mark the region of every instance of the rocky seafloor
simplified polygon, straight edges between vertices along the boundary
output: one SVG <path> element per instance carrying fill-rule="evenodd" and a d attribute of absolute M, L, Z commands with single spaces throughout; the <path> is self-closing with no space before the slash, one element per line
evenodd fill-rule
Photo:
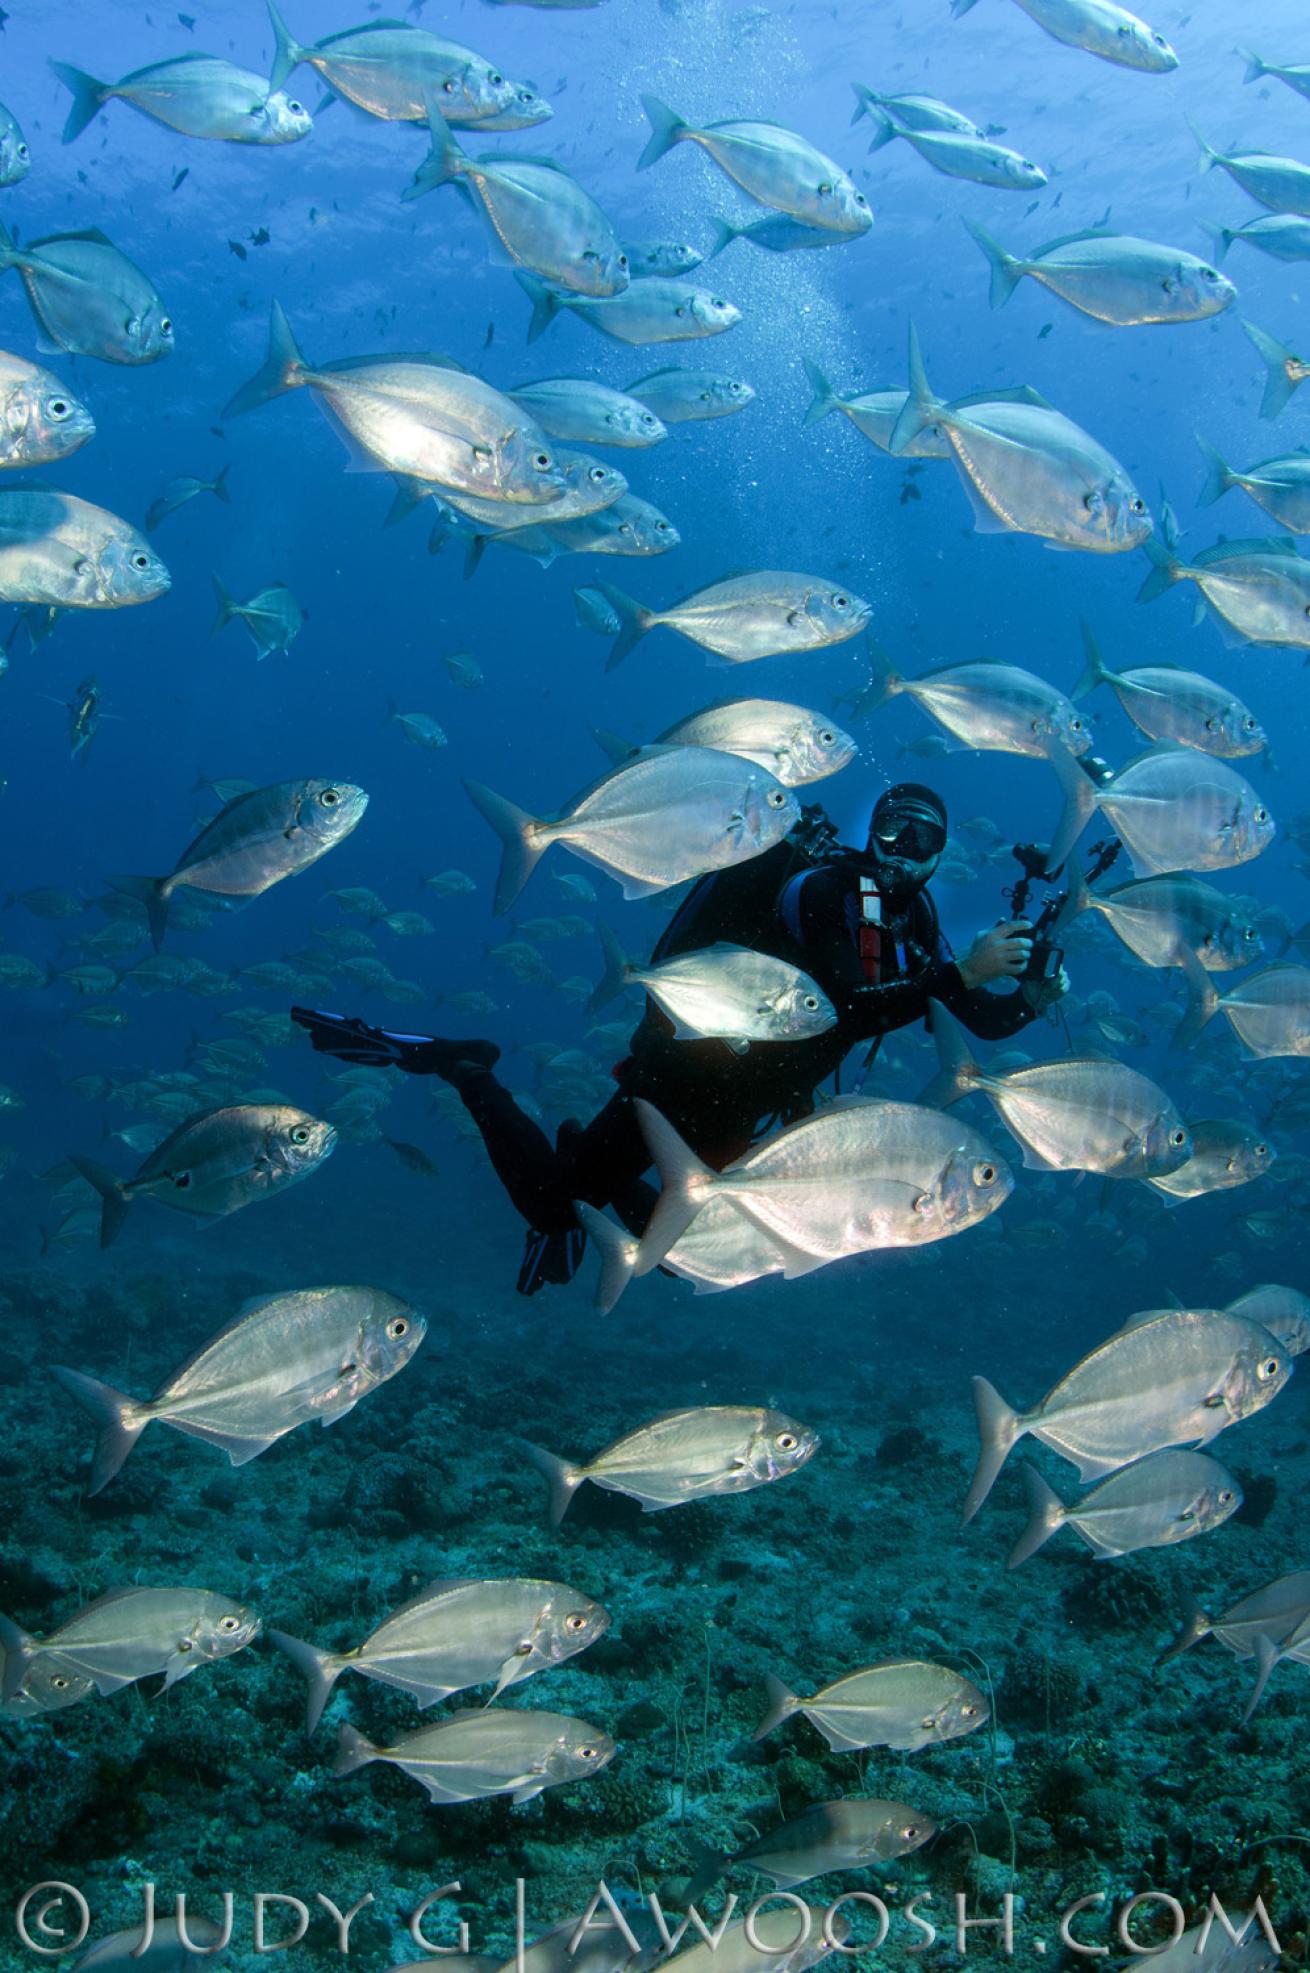
<path fill-rule="evenodd" d="M 976 1523 L 957 1528 L 975 1448 L 968 1373 L 983 1370 L 1014 1400 L 1030 1403 L 1092 1341 L 1151 1299 L 1110 1253 L 1081 1271 L 984 1237 L 934 1265 L 894 1258 L 709 1300 L 656 1277 L 601 1322 L 580 1288 L 525 1304 L 509 1292 L 504 1244 L 422 1265 L 375 1222 L 367 1272 L 428 1308 L 431 1332 L 409 1369 L 329 1430 L 303 1428 L 239 1471 L 214 1450 L 153 1427 L 102 1496 L 84 1498 L 91 1425 L 44 1373 L 60 1360 L 143 1396 L 269 1279 L 267 1261 L 237 1272 L 223 1243 L 151 1212 L 110 1255 L 60 1254 L 0 1277 L 6 1429 L 0 1445 L 0 1609 L 39 1635 L 102 1590 L 132 1582 L 200 1583 L 254 1604 L 267 1623 L 328 1646 L 347 1647 L 434 1577 L 531 1573 L 566 1581 L 608 1605 L 612 1627 L 587 1653 L 520 1686 L 503 1701 L 579 1715 L 616 1736 L 619 1751 L 606 1772 L 515 1808 L 506 1798 L 440 1809 L 393 1767 L 333 1779 L 336 1726 L 346 1717 L 383 1742 L 420 1723 L 413 1702 L 368 1680 L 343 1679 L 312 1742 L 304 1734 L 304 1682 L 266 1641 L 161 1693 L 142 1686 L 26 1724 L 0 1722 L 6 1783 L 0 1808 L 4 1904 L 35 1880 L 59 1877 L 84 1889 L 96 1937 L 137 1919 L 144 1880 L 216 1915 L 222 1890 L 238 1900 L 232 1962 L 252 1964 L 248 1899 L 256 1890 L 376 1901 L 353 1930 L 351 1959 L 367 1973 L 420 1958 L 402 1919 L 428 1890 L 456 1880 L 474 1951 L 510 1951 L 515 1877 L 528 1879 L 529 1932 L 582 1909 L 602 1876 L 618 1895 L 678 1902 L 702 1845 L 729 1849 L 814 1802 L 858 1792 L 904 1799 L 942 1825 L 931 1845 L 891 1867 L 811 1883 L 815 1902 L 862 1884 L 897 1906 L 929 1890 L 944 1924 L 959 1890 L 975 1916 L 994 1916 L 1008 1887 L 1060 1966 L 1054 1913 L 1096 1891 L 1113 1903 L 1155 1885 L 1196 1913 L 1213 1891 L 1235 1912 L 1262 1891 L 1293 1965 L 1304 1965 L 1310 1898 L 1305 1667 L 1282 1665 L 1249 1726 L 1241 1722 L 1253 1668 L 1210 1640 L 1158 1672 L 1153 1663 L 1194 1596 L 1211 1612 L 1302 1561 L 1308 1396 L 1304 1371 L 1266 1414 L 1224 1436 L 1217 1450 L 1244 1482 L 1248 1504 L 1228 1526 L 1181 1549 L 1097 1563 L 1069 1530 L 1013 1575 L 1003 1565 L 1023 1517 L 1018 1475 L 1008 1468 Z M 662 1409 L 737 1400 L 772 1403 L 819 1430 L 823 1446 L 801 1473 L 750 1494 L 657 1514 L 585 1486 L 558 1531 L 548 1526 L 544 1483 L 516 1449 L 516 1435 L 583 1457 Z M 866 1661 L 918 1653 L 959 1667 L 995 1697 L 992 1725 L 935 1751 L 837 1755 L 799 1718 L 754 1743 L 769 1671 L 803 1693 Z M 339 1965 L 328 1919 L 317 1918 L 293 1963 Z M 910 1966 L 923 1936 L 896 1922 L 879 1960 Z M 1039 1451 L 1038 1463 L 1071 1498 L 1071 1468 Z M 766 1881 L 738 1868 L 725 1884 L 746 1899 Z M 1083 1936 L 1114 1944 L 1108 1917 L 1090 1913 Z M 968 1957 L 996 1957 L 995 1934 L 976 1932 Z"/>

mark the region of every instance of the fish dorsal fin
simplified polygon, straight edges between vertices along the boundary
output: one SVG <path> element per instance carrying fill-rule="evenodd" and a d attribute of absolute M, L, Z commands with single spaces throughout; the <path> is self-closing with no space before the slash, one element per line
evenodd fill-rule
<path fill-rule="evenodd" d="M 1298 556 L 1295 540 L 1290 537 L 1276 537 L 1231 539 L 1215 544 L 1192 557 L 1195 566 L 1204 567 L 1241 556 L 1261 553 Z"/>
<path fill-rule="evenodd" d="M 1102 240 L 1121 237 L 1106 227 L 1094 227 L 1053 238 L 1031 252 L 1025 258 L 1031 261 L 1040 260 L 1042 256 L 1066 246 L 1094 240 Z"/>
<path fill-rule="evenodd" d="M 1022 385 L 1013 387 L 999 387 L 987 390 L 980 390 L 951 401 L 945 408 L 951 411 L 992 402 L 1025 404 L 1048 410 L 1055 409 L 1045 397 L 1032 386 Z"/>
<path fill-rule="evenodd" d="M 114 244 L 99 228 L 94 227 L 86 229 L 55 233 L 27 242 L 30 250 L 49 244 L 73 241 L 91 242 L 110 247 Z"/>

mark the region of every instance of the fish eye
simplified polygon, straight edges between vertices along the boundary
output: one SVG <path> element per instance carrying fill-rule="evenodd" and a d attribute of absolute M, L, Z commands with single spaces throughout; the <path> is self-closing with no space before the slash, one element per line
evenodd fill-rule
<path fill-rule="evenodd" d="M 990 1186 L 996 1181 L 997 1171 L 995 1164 L 984 1162 L 977 1165 L 974 1170 L 974 1177 L 975 1183 L 981 1186 Z"/>
<path fill-rule="evenodd" d="M 1256 823 L 1262 825 L 1270 820 L 1269 811 L 1261 804 L 1256 807 L 1254 811 L 1254 819 Z"/>
<path fill-rule="evenodd" d="M 656 524 L 656 533 L 666 533 L 670 531 L 670 524 L 665 520 L 661 519 Z"/>
<path fill-rule="evenodd" d="M 855 202 L 857 206 L 866 207 L 868 202 L 865 195 L 857 191 L 855 195 Z"/>
<path fill-rule="evenodd" d="M 908 1841 L 913 1841 L 919 1836 L 920 1832 L 916 1825 L 911 1824 L 903 1827 L 900 1832 L 902 1839 Z"/>
<path fill-rule="evenodd" d="M 581 257 L 585 261 L 598 262 L 600 257 L 598 252 L 594 249 L 584 249 Z"/>
<path fill-rule="evenodd" d="M 626 271 L 629 266 L 629 260 L 627 255 L 621 252 L 617 258 L 617 265 L 620 270 Z"/>
<path fill-rule="evenodd" d="M 775 1444 L 781 1452 L 790 1452 L 798 1448 L 799 1441 L 797 1435 L 788 1431 L 784 1431 L 776 1435 Z"/>
<path fill-rule="evenodd" d="M 149 565 L 149 557 L 145 552 L 137 551 L 131 558 L 133 567 L 140 571 L 146 570 Z"/>
<path fill-rule="evenodd" d="M 1177 1148 L 1183 1147 L 1187 1142 L 1187 1132 L 1181 1127 L 1171 1132 L 1169 1141 L 1171 1145 Z"/>
<path fill-rule="evenodd" d="M 455 84 L 453 80 L 448 78 L 443 84 L 443 92 L 449 95 L 455 93 Z"/>
<path fill-rule="evenodd" d="M 727 308 L 729 304 L 722 299 L 717 297 L 711 297 L 711 306 L 719 310 L 723 310 Z"/>
<path fill-rule="evenodd" d="M 235 1632 L 239 1627 L 239 1620 L 233 1615 L 229 1614 L 221 1618 L 218 1625 L 219 1630 L 228 1634 Z"/>
<path fill-rule="evenodd" d="M 578 1757 L 584 1760 L 591 1760 L 598 1757 L 599 1750 L 595 1747 L 590 1745 L 586 1745 L 578 1748 Z"/>
<path fill-rule="evenodd" d="M 1253 1148 L 1253 1155 L 1262 1158 L 1268 1156 L 1268 1146 L 1263 1143 L 1257 1143 Z"/>
<path fill-rule="evenodd" d="M 50 1683 L 52 1689 L 61 1691 L 67 1689 L 71 1683 L 69 1679 L 61 1675 L 56 1674 L 51 1676 Z"/>
<path fill-rule="evenodd" d="M 52 398 L 47 405 L 47 413 L 54 420 L 63 421 L 70 415 L 71 407 L 68 401 L 62 398 Z"/>
<path fill-rule="evenodd" d="M 1260 1363 L 1257 1373 L 1259 1381 L 1264 1382 L 1270 1381 L 1278 1375 L 1281 1365 L 1278 1356 L 1269 1356 Z"/>
<path fill-rule="evenodd" d="M 541 452 L 534 456 L 533 462 L 536 468 L 543 472 L 549 470 L 552 464 L 551 456 L 547 453 Z"/>
<path fill-rule="evenodd" d="M 1033 162 L 1026 159 L 1021 160 L 1023 169 L 1031 172 L 1036 170 L 1037 168 Z"/>
<path fill-rule="evenodd" d="M 308 1143 L 311 1134 L 307 1126 L 299 1125 L 292 1128 L 290 1135 L 292 1142 L 301 1145 Z"/>
<path fill-rule="evenodd" d="M 1243 731 L 1249 733 L 1254 732 L 1258 730 L 1258 723 L 1253 715 L 1247 714 L 1243 720 Z"/>
<path fill-rule="evenodd" d="M 499 86 L 503 84 L 504 80 L 503 76 L 496 72 L 492 72 L 488 79 L 492 86 Z"/>
<path fill-rule="evenodd" d="M 1167 44 L 1163 36 L 1155 32 L 1152 36 L 1155 45 L 1161 48 L 1167 48 Z"/>
<path fill-rule="evenodd" d="M 817 995 L 804 995 L 802 1002 L 802 1006 L 808 1011 L 817 1011 L 820 1004 Z"/>
<path fill-rule="evenodd" d="M 170 317 L 165 316 L 160 319 L 160 329 L 162 334 L 166 336 L 171 336 L 173 332 L 173 325 Z"/>
<path fill-rule="evenodd" d="M 590 469 L 589 476 L 592 483 L 596 485 L 604 485 L 609 478 L 608 469 L 598 465 Z"/>
<path fill-rule="evenodd" d="M 684 318 L 687 314 L 687 310 L 685 306 L 680 304 L 674 308 L 675 315 L 680 318 Z"/>
<path fill-rule="evenodd" d="M 1146 511 L 1146 506 L 1144 500 L 1139 496 L 1134 498 L 1130 505 L 1130 510 L 1134 513 L 1143 515 Z"/>
<path fill-rule="evenodd" d="M 819 195 L 825 197 L 831 195 L 834 188 L 832 183 L 828 181 L 824 181 L 819 184 L 817 188 Z"/>
<path fill-rule="evenodd" d="M 1216 270 L 1207 266 L 1203 266 L 1201 270 L 1201 276 L 1203 280 L 1212 282 L 1217 281 L 1219 277 Z"/>
<path fill-rule="evenodd" d="M 843 611 L 849 607 L 849 598 L 841 593 L 835 593 L 831 599 L 832 605 L 836 610 Z"/>
<path fill-rule="evenodd" d="M 302 115 L 306 113 L 303 106 L 298 100 L 290 99 L 287 106 L 290 113 L 294 115 Z"/>
<path fill-rule="evenodd" d="M 960 1717 L 963 1719 L 969 1719 L 975 1717 L 978 1709 L 973 1704 L 964 1704 L 960 1710 Z"/>
<path fill-rule="evenodd" d="M 318 798 L 321 806 L 330 807 L 337 805 L 340 799 L 338 791 L 334 788 L 329 787 L 320 791 Z"/>
<path fill-rule="evenodd" d="M 387 1326 L 385 1333 L 390 1340 L 400 1340 L 408 1331 L 409 1324 L 405 1317 L 395 1317 Z"/>
<path fill-rule="evenodd" d="M 564 1627 L 566 1631 L 577 1633 L 586 1627 L 586 1616 L 579 1612 L 572 1612 L 565 1618 Z"/>
<path fill-rule="evenodd" d="M 770 791 L 767 797 L 767 802 L 770 807 L 777 809 L 784 807 L 787 798 L 781 787 Z"/>
<path fill-rule="evenodd" d="M 629 536 L 633 535 L 633 529 L 631 523 L 626 522 L 622 522 L 616 530 L 620 535 Z"/>
<path fill-rule="evenodd" d="M 1218 722 L 1216 716 L 1210 716 L 1205 722 L 1205 730 L 1212 733 L 1217 730 Z"/>
<path fill-rule="evenodd" d="M 20 160 L 25 161 L 29 158 L 30 154 L 28 144 L 24 141 L 18 144 L 16 148 L 16 155 Z"/>

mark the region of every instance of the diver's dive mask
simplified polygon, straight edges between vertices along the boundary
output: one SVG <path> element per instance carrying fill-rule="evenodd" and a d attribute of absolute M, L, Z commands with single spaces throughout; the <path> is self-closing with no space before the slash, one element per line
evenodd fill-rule
<path fill-rule="evenodd" d="M 904 784 L 887 792 L 876 805 L 870 823 L 867 844 L 868 852 L 875 862 L 881 887 L 891 890 L 920 888 L 931 878 L 947 842 L 947 825 L 944 809 L 930 791 Z"/>

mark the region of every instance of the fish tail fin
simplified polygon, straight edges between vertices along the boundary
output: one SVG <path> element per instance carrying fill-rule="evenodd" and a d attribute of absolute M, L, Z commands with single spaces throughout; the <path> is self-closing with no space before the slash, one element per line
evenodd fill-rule
<path fill-rule="evenodd" d="M 902 453 L 919 433 L 934 423 L 942 407 L 929 388 L 916 327 L 911 323 L 909 327 L 909 390 L 906 401 L 891 435 L 889 450 L 894 454 Z"/>
<path fill-rule="evenodd" d="M 641 102 L 652 128 L 652 133 L 637 163 L 637 170 L 646 170 L 677 143 L 690 126 L 658 98 L 652 95 L 642 95 Z"/>
<path fill-rule="evenodd" d="M 35 1655 L 36 1647 L 33 1639 L 8 1617 L 0 1614 L 0 1649 L 3 1653 L 3 1680 L 0 1684 L 0 1700 L 7 1704 L 16 1697 L 20 1690 Z"/>
<path fill-rule="evenodd" d="M 593 585 L 619 618 L 620 629 L 607 659 L 606 672 L 613 670 L 631 651 L 652 626 L 657 615 L 618 587 L 597 580 Z"/>
<path fill-rule="evenodd" d="M 1268 67 L 1258 55 L 1248 49 L 1238 46 L 1235 52 L 1247 63 L 1243 79 L 1244 84 L 1248 84 L 1261 78 L 1269 72 Z"/>
<path fill-rule="evenodd" d="M 1068 897 L 1052 922 L 1051 931 L 1052 937 L 1093 905 L 1093 894 L 1082 872 L 1075 867 L 1067 876 Z"/>
<path fill-rule="evenodd" d="M 1040 1549 L 1060 1527 L 1065 1514 L 1065 1505 L 1035 1467 L 1025 1464 L 1022 1473 L 1029 1512 L 1029 1518 L 1026 1528 L 1007 1559 L 1006 1570 L 1015 1570 Z"/>
<path fill-rule="evenodd" d="M 218 613 L 211 628 L 211 636 L 216 634 L 224 628 L 238 612 L 238 607 L 223 581 L 216 573 L 212 573 L 212 581 L 215 592 Z"/>
<path fill-rule="evenodd" d="M 1201 229 L 1212 242 L 1216 263 L 1222 264 L 1235 236 L 1237 231 L 1209 221 L 1199 221 Z"/>
<path fill-rule="evenodd" d="M 515 278 L 532 303 L 532 314 L 527 333 L 527 342 L 534 342 L 546 331 L 564 305 L 560 293 L 531 271 L 523 268 L 515 268 Z"/>
<path fill-rule="evenodd" d="M 1011 1450 L 1024 1431 L 1019 1416 L 987 1379 L 976 1375 L 972 1381 L 976 1417 L 980 1443 L 979 1454 L 961 1518 L 961 1527 L 972 1520 L 987 1498 Z"/>
<path fill-rule="evenodd" d="M 1181 963 L 1188 989 L 1187 1005 L 1170 1043 L 1171 1049 L 1182 1053 L 1192 1048 L 1203 1030 L 1222 1005 L 1222 998 L 1196 954 L 1184 946 L 1181 951 Z"/>
<path fill-rule="evenodd" d="M 714 229 L 714 243 L 705 257 L 707 262 L 717 256 L 746 230 L 721 219 L 716 219 L 711 222 Z"/>
<path fill-rule="evenodd" d="M 809 428 L 832 412 L 841 408 L 841 401 L 824 372 L 808 358 L 803 358 L 803 366 L 807 380 L 813 393 L 812 400 L 804 415 L 803 428 Z"/>
<path fill-rule="evenodd" d="M 92 1459 L 87 1497 L 97 1495 L 119 1471 L 149 1421 L 132 1398 L 93 1377 L 60 1365 L 51 1365 L 51 1374 L 57 1383 L 89 1413 L 97 1428 L 97 1439 Z"/>
<path fill-rule="evenodd" d="M 353 1726 L 344 1722 L 339 1730 L 337 1753 L 333 1768 L 334 1776 L 344 1776 L 380 1758 L 380 1749 Z"/>
<path fill-rule="evenodd" d="M 1009 299 L 1026 271 L 1026 263 L 1009 253 L 979 224 L 967 218 L 963 221 L 966 228 L 986 258 L 990 269 L 989 304 L 994 309 L 1003 306 Z"/>
<path fill-rule="evenodd" d="M 935 1000 L 931 1002 L 930 1030 L 937 1049 L 938 1072 L 915 1100 L 920 1104 L 935 1108 L 947 1108 L 975 1088 L 980 1071 L 961 1026 L 941 1003 Z"/>
<path fill-rule="evenodd" d="M 474 805 L 501 838 L 502 856 L 495 897 L 495 909 L 499 914 L 508 911 L 521 893 L 547 845 L 535 840 L 534 832 L 541 828 L 540 820 L 482 784 L 466 780 L 463 785 Z"/>
<path fill-rule="evenodd" d="M 602 977 L 586 1002 L 584 1011 L 592 1016 L 621 993 L 627 983 L 627 956 L 611 928 L 602 922 L 597 927 L 604 963 Z"/>
<path fill-rule="evenodd" d="M 270 75 L 269 86 L 270 92 L 280 89 L 289 76 L 305 57 L 306 51 L 291 35 L 274 0 L 266 0 L 268 14 L 275 38 L 276 50 L 274 62 Z"/>
<path fill-rule="evenodd" d="M 1097 788 L 1082 769 L 1076 757 L 1061 747 L 1055 747 L 1047 756 L 1060 782 L 1065 799 L 1064 808 L 1047 852 L 1047 869 L 1053 872 L 1059 870 L 1067 859 L 1097 807 Z"/>
<path fill-rule="evenodd" d="M 347 1660 L 342 1655 L 323 1651 L 278 1629 L 270 1629 L 265 1633 L 269 1640 L 308 1680 L 306 1734 L 311 1736 L 317 1727 L 335 1684 L 346 1666 Z"/>
<path fill-rule="evenodd" d="M 856 99 L 856 106 L 849 121 L 853 127 L 866 114 L 872 115 L 877 102 L 876 96 L 867 86 L 858 82 L 853 82 L 851 86 Z"/>
<path fill-rule="evenodd" d="M 100 1243 L 102 1248 L 108 1247 L 117 1235 L 130 1208 L 131 1201 L 124 1188 L 115 1175 L 96 1162 L 73 1154 L 69 1160 L 81 1176 L 92 1186 L 102 1199 L 102 1213 Z"/>
<path fill-rule="evenodd" d="M 638 749 L 622 736 L 607 729 L 592 727 L 592 736 L 601 750 L 615 767 L 629 760 Z"/>
<path fill-rule="evenodd" d="M 1189 1598 L 1186 1608 L 1186 1617 L 1183 1626 L 1173 1640 L 1155 1659 L 1156 1670 L 1181 1655 L 1202 1638 L 1210 1634 L 1213 1629 L 1212 1621 L 1194 1598 Z"/>
<path fill-rule="evenodd" d="M 875 153 L 905 133 L 882 105 L 869 104 L 868 113 L 874 126 L 868 149 L 869 153 Z"/>
<path fill-rule="evenodd" d="M 1200 148 L 1200 158 L 1199 169 L 1203 173 L 1214 168 L 1222 163 L 1220 155 L 1208 141 L 1204 138 L 1191 118 L 1187 116 L 1186 121 L 1191 132 Z"/>
<path fill-rule="evenodd" d="M 961 18 L 977 4 L 977 0 L 951 0 L 951 10 L 952 18 Z"/>
<path fill-rule="evenodd" d="M 0 272 L 17 263 L 18 253 L 13 237 L 6 225 L 0 220 Z M 21 616 L 18 621 L 23 621 Z"/>
<path fill-rule="evenodd" d="M 424 99 L 431 144 L 428 155 L 419 166 L 411 183 L 401 194 L 402 200 L 408 202 L 442 186 L 459 181 L 463 176 L 466 158 L 434 99 L 428 94 Z"/>
<path fill-rule="evenodd" d="M 632 1279 L 639 1243 L 607 1215 L 581 1202 L 574 1201 L 573 1209 L 600 1257 L 601 1269 L 593 1306 L 598 1313 L 607 1314 L 616 1304 Z"/>
<path fill-rule="evenodd" d="M 1155 600 L 1185 576 L 1187 571 L 1172 551 L 1173 547 L 1167 536 L 1163 541 L 1153 534 L 1145 539 L 1142 546 L 1153 566 L 1140 588 L 1135 599 L 1138 603 L 1148 603 Z"/>
<path fill-rule="evenodd" d="M 1272 420 L 1281 412 L 1299 385 L 1288 375 L 1288 364 L 1296 360 L 1292 351 L 1267 332 L 1243 319 L 1241 325 L 1266 366 L 1267 376 L 1259 414 L 1263 420 Z"/>
<path fill-rule="evenodd" d="M 1071 695 L 1074 700 L 1079 700 L 1108 680 L 1111 675 L 1105 664 L 1094 635 L 1086 619 L 1081 619 L 1081 628 L 1085 657 L 1084 669 Z"/>
<path fill-rule="evenodd" d="M 1271 1674 L 1283 1654 L 1279 1648 L 1266 1633 L 1258 1633 L 1255 1638 L 1253 1652 L 1257 1668 L 1256 1680 L 1243 1716 L 1243 1725 L 1248 1722 L 1259 1705 Z"/>
<path fill-rule="evenodd" d="M 858 696 L 858 717 L 865 718 L 878 710 L 904 689 L 905 681 L 885 649 L 867 632 L 865 641 L 872 669 L 869 685 Z"/>
<path fill-rule="evenodd" d="M 766 1711 L 750 1737 L 755 1741 L 764 1738 L 786 1719 L 800 1709 L 801 1702 L 782 1680 L 771 1674 L 766 1674 Z"/>
<path fill-rule="evenodd" d="M 124 895 L 134 897 L 146 910 L 149 933 L 155 950 L 161 950 L 167 926 L 170 895 L 167 878 L 131 875 L 111 878 L 112 888 Z"/>
<path fill-rule="evenodd" d="M 231 462 L 223 465 L 211 485 L 211 490 L 217 498 L 226 504 L 231 504 L 231 496 L 227 486 L 227 482 Z"/>
<path fill-rule="evenodd" d="M 689 1837 L 687 1845 L 692 1857 L 694 1872 L 685 1894 L 689 1906 L 696 1904 L 716 1885 L 732 1860 L 729 1854 L 721 1851 L 695 1837 Z"/>
<path fill-rule="evenodd" d="M 49 66 L 69 90 L 73 98 L 64 127 L 61 142 L 66 145 L 74 141 L 97 115 L 109 93 L 108 86 L 84 71 L 68 63 L 51 60 Z"/>
<path fill-rule="evenodd" d="M 481 564 L 488 542 L 495 537 L 487 533 L 477 533 L 470 536 L 466 544 L 462 576 L 465 581 L 472 579 Z"/>
<path fill-rule="evenodd" d="M 549 1516 L 552 1527 L 560 1524 L 575 1494 L 586 1478 L 585 1472 L 537 1445 L 524 1441 L 521 1447 L 535 1468 L 547 1479 L 549 1489 Z"/>
<path fill-rule="evenodd" d="M 640 1277 L 658 1266 L 698 1214 L 715 1173 L 699 1159 L 657 1109 L 639 1097 L 633 1101 L 645 1141 L 658 1170 L 662 1189 L 642 1238 L 634 1271 Z"/>
<path fill-rule="evenodd" d="M 1216 448 L 1198 433 L 1194 435 L 1207 465 L 1207 476 L 1198 495 L 1198 504 L 1205 505 L 1213 504 L 1227 491 L 1237 484 L 1237 480 Z"/>
<path fill-rule="evenodd" d="M 306 366 L 281 304 L 275 298 L 270 305 L 269 339 L 267 354 L 262 367 L 231 398 L 221 414 L 224 419 L 240 416 L 273 400 L 300 384 Z"/>

